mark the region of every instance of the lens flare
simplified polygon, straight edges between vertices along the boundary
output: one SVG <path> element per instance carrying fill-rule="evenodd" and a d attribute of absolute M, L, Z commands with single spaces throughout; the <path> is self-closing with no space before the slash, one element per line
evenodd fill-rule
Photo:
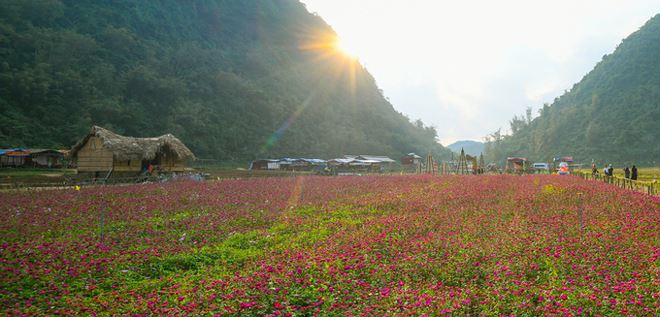
<path fill-rule="evenodd" d="M 298 47 L 300 51 L 306 54 L 312 54 L 309 63 L 317 67 L 321 66 L 327 69 L 336 83 L 337 84 L 345 84 L 346 90 L 353 105 L 358 103 L 355 98 L 358 82 L 357 75 L 358 69 L 362 67 L 350 46 L 340 40 L 334 32 L 321 32 L 317 33 L 311 32 L 302 40 L 302 44 Z M 266 141 L 264 145 L 261 149 L 262 154 L 267 153 L 270 148 L 274 147 L 296 120 L 309 106 L 318 92 L 312 91 L 309 95 Z"/>
<path fill-rule="evenodd" d="M 276 144 L 277 142 L 295 121 L 304 111 L 309 105 L 315 96 L 315 92 L 312 92 L 299 106 L 293 114 L 287 118 L 284 122 L 268 139 L 266 143 L 262 149 L 262 153 L 266 151 Z"/>

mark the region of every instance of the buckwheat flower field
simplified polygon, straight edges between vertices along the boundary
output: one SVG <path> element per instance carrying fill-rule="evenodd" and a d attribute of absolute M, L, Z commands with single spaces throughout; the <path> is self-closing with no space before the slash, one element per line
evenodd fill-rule
<path fill-rule="evenodd" d="M 279 178 L 172 183 L 25 192 L 0 192 L 0 306 L 4 315 L 35 315 L 314 316 L 444 316 L 654 316 L 660 313 L 660 198 L 568 176 L 399 176 Z"/>

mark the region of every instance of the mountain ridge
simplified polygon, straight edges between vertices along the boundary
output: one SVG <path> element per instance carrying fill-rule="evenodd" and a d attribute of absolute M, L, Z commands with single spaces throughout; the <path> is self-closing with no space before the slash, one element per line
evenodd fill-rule
<path fill-rule="evenodd" d="M 466 154 L 473 156 L 478 156 L 483 153 L 484 149 L 484 143 L 479 141 L 469 140 L 459 140 L 445 147 L 449 149 L 456 153 L 460 153 L 462 148 Z"/>

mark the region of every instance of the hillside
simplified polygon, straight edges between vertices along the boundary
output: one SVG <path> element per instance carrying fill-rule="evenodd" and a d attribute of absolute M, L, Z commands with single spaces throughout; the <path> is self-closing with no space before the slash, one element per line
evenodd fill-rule
<path fill-rule="evenodd" d="M 456 153 L 460 153 L 462 148 L 466 154 L 473 156 L 479 156 L 484 150 L 484 144 L 483 142 L 468 140 L 461 141 L 457 141 L 445 147 Z"/>
<path fill-rule="evenodd" d="M 271 0 L 183 2 L 174 0 L 152 1 L 11 0 L 3 2 L 0 16 L 0 147 L 69 147 L 95 124 L 125 135 L 151 137 L 171 132 L 184 141 L 199 157 L 226 160 L 241 160 L 272 156 L 306 156 L 329 157 L 351 153 L 398 156 L 410 152 L 426 153 L 430 147 L 438 154 L 450 153 L 435 142 L 436 131 L 420 121 L 413 123 L 393 108 L 376 85 L 374 78 L 355 60 L 340 53 L 335 46 L 336 34 L 321 18 L 308 12 L 298 0 Z"/>
<path fill-rule="evenodd" d="M 545 161 L 557 155 L 573 155 L 578 161 L 589 162 L 594 159 L 601 165 L 607 163 L 624 164 L 657 165 L 660 161 L 660 15 L 656 15 L 641 28 L 623 41 L 612 54 L 604 56 L 601 62 L 578 83 L 548 106 L 544 106 L 540 111 L 540 115 L 529 124 L 523 123 L 512 136 L 494 138 L 487 146 L 487 158 L 494 161 L 500 161 L 507 156 L 528 156 L 533 159 Z"/>

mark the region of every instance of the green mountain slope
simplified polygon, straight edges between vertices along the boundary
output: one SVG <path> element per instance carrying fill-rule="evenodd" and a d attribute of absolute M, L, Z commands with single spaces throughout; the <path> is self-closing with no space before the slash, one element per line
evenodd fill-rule
<path fill-rule="evenodd" d="M 160 1 L 26 0 L 4 0 L 0 12 L 0 147 L 32 146 L 49 147 L 70 146 L 94 124 L 131 136 L 154 136 L 169 132 L 179 137 L 200 157 L 228 160 L 240 160 L 271 156 L 308 156 L 329 157 L 345 154 L 375 154 L 395 156 L 410 152 L 426 153 L 431 149 L 437 154 L 450 152 L 435 142 L 436 130 L 419 122 L 412 123 L 385 99 L 371 75 L 356 61 L 340 53 L 333 45 L 337 35 L 320 17 L 310 14 L 298 0 L 187 1 L 165 0 Z"/>
<path fill-rule="evenodd" d="M 589 162 L 593 159 L 601 163 L 656 165 L 660 163 L 660 15 L 656 15 L 641 28 L 623 41 L 612 54 L 604 56 L 601 62 L 569 91 L 559 98 L 550 106 L 544 106 L 539 117 L 524 126 L 511 136 L 486 144 L 489 160 L 500 161 L 507 156 L 529 156 L 535 160 L 546 161 L 557 155 L 573 155 L 578 161 Z"/>

